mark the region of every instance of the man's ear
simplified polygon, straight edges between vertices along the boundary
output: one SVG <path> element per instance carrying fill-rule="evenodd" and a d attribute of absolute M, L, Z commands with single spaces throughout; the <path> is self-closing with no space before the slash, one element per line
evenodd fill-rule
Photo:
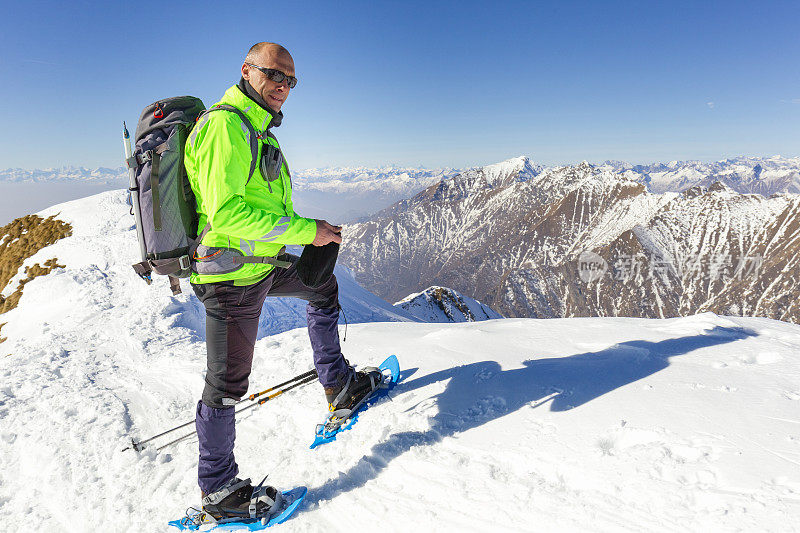
<path fill-rule="evenodd" d="M 249 82 L 250 72 L 250 66 L 245 63 L 244 62 L 241 69 L 242 77 Z"/>

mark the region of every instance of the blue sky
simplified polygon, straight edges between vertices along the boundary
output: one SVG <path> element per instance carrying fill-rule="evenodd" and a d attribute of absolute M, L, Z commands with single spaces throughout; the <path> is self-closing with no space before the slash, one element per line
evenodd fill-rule
<path fill-rule="evenodd" d="M 683 159 L 713 160 L 738 155 L 800 155 L 800 5 L 796 2 L 339 2 L 5 2 L 0 31 L 0 167 L 38 168 L 67 165 L 119 167 L 122 158 L 120 136 L 122 119 L 134 125 L 142 108 L 156 99 L 182 94 L 198 95 L 209 106 L 235 81 L 245 52 L 253 42 L 268 40 L 282 43 L 293 53 L 300 82 L 284 106 L 285 122 L 276 132 L 293 168 L 388 164 L 461 167 L 491 163 L 522 154 L 544 164 L 622 159 L 637 163 Z"/>

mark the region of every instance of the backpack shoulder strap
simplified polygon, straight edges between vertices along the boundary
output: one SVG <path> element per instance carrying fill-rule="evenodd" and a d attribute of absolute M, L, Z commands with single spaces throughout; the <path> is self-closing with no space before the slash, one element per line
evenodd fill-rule
<path fill-rule="evenodd" d="M 249 133 L 249 138 L 251 153 L 251 163 L 247 182 L 248 184 L 255 171 L 258 158 L 258 137 L 252 125 L 249 120 L 243 112 L 234 106 L 227 104 L 219 104 L 208 109 L 204 112 L 209 113 L 218 110 L 223 110 L 233 112 L 237 114 L 248 129 Z"/>
<path fill-rule="evenodd" d="M 249 135 L 249 140 L 251 152 L 251 163 L 247 180 L 248 184 L 254 173 L 258 160 L 258 138 L 254 129 L 249 120 L 243 112 L 234 106 L 226 104 L 219 104 L 204 111 L 203 113 L 209 113 L 218 110 L 223 110 L 233 112 L 237 114 L 248 129 Z M 190 250 L 189 256 L 194 257 L 196 248 L 202 241 L 205 236 L 212 228 L 208 222 L 201 232 L 195 240 L 193 245 Z"/>

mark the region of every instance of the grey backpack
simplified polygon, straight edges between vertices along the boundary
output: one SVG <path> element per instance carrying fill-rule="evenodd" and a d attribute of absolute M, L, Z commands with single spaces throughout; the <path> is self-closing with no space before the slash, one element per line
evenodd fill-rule
<path fill-rule="evenodd" d="M 144 109 L 137 125 L 134 150 L 130 151 L 127 128 L 125 132 L 126 160 L 130 176 L 129 199 L 135 219 L 141 258 L 133 267 L 137 274 L 150 285 L 153 273 L 169 276 L 173 295 L 181 292 L 178 278 L 185 278 L 191 275 L 196 247 L 212 226 L 207 225 L 198 236 L 196 201 L 189 183 L 184 163 L 184 146 L 190 132 L 203 113 L 220 110 L 236 112 L 248 128 L 252 159 L 248 180 L 253 176 L 258 158 L 258 138 L 250 122 L 242 112 L 233 106 L 219 105 L 207 110 L 200 99 L 190 96 L 182 96 L 157 101 Z"/>

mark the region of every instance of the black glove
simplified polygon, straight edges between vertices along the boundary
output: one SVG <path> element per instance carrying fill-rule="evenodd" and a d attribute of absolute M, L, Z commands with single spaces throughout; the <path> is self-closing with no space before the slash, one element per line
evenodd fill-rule
<path fill-rule="evenodd" d="M 302 283 L 310 288 L 316 288 L 327 282 L 332 275 L 338 258 L 339 244 L 332 242 L 320 247 L 309 245 L 305 246 L 301 256 L 296 265 L 298 276 Z"/>

